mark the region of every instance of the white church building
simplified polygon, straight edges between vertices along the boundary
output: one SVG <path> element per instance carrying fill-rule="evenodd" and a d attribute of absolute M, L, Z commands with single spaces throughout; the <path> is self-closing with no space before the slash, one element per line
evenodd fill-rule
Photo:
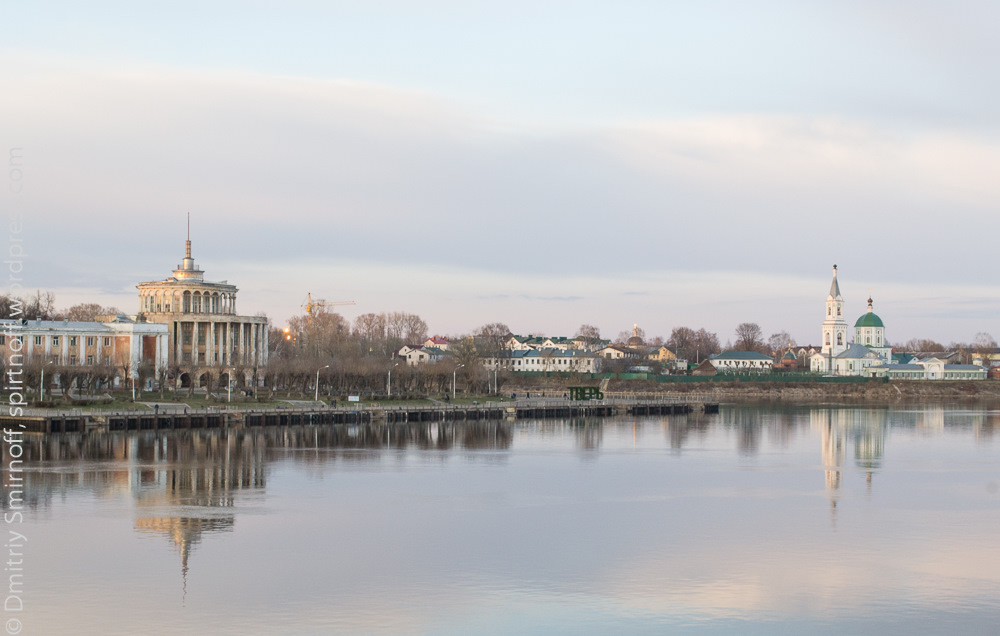
<path fill-rule="evenodd" d="M 843 316 L 843 301 L 837 277 L 837 265 L 833 266 L 833 281 L 826 302 L 826 316 L 822 326 L 822 349 L 810 357 L 810 371 L 827 375 L 844 376 L 886 377 L 892 379 L 937 380 L 986 380 L 987 372 L 983 366 L 947 364 L 939 358 L 916 359 L 906 364 L 893 363 L 891 347 L 886 343 L 884 322 L 873 311 L 873 300 L 869 296 L 867 312 L 857 319 L 854 326 L 853 342 L 848 343 L 848 325 Z"/>
<path fill-rule="evenodd" d="M 873 300 L 869 297 L 867 313 L 861 316 L 855 323 L 853 342 L 848 342 L 848 325 L 843 315 L 843 306 L 844 300 L 840 290 L 837 275 L 837 266 L 834 265 L 831 286 L 826 301 L 826 316 L 822 326 L 822 349 L 810 358 L 810 370 L 814 372 L 842 376 L 869 376 L 874 374 L 867 369 L 892 364 L 892 350 L 886 343 L 884 331 L 885 327 L 880 317 L 873 312 Z"/>

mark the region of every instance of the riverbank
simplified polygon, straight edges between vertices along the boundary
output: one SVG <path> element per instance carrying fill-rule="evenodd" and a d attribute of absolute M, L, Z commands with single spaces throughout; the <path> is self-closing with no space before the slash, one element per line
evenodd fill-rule
<path fill-rule="evenodd" d="M 636 394 L 681 395 L 697 393 L 714 402 L 734 402 L 757 403 L 765 402 L 802 404 L 875 402 L 880 403 L 904 402 L 923 403 L 974 403 L 1000 406 L 1000 380 L 964 381 L 948 381 L 876 380 L 854 383 L 794 382 L 755 380 L 711 381 L 691 383 L 664 383 L 648 380 L 610 380 L 606 390 L 610 394 L 632 393 Z M 568 385 L 566 378 L 519 378 L 504 385 L 502 391 L 528 391 L 557 390 Z"/>

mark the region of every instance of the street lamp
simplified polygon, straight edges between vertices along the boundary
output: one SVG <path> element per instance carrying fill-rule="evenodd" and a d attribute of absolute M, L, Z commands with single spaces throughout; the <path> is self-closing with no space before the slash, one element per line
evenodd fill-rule
<path fill-rule="evenodd" d="M 44 381 L 45 369 L 45 365 L 42 365 L 41 369 L 40 386 L 40 401 L 44 401 L 44 393 L 45 385 Z M 46 364 L 53 364 L 53 360 L 49 360 Z"/>
<path fill-rule="evenodd" d="M 318 401 L 318 390 L 319 386 L 318 384 L 320 371 L 329 367 L 331 365 L 327 365 L 317 370 L 316 374 L 315 391 L 314 401 Z"/>
<path fill-rule="evenodd" d="M 392 368 L 395 368 L 400 363 L 396 363 L 389 369 L 387 377 L 387 397 L 391 397 L 391 376 Z"/>
<path fill-rule="evenodd" d="M 456 379 L 457 369 L 466 366 L 463 364 L 459 364 L 453 371 L 453 385 L 452 389 L 453 389 L 452 399 L 454 400 L 456 396 Z"/>

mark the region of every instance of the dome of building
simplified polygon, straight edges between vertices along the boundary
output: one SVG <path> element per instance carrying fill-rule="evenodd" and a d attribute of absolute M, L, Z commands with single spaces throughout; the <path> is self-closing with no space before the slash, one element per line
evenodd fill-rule
<path fill-rule="evenodd" d="M 885 327 L 879 316 L 873 313 L 866 313 L 857 320 L 855 327 Z"/>
<path fill-rule="evenodd" d="M 639 336 L 639 332 L 637 324 L 633 327 L 633 334 L 626 342 L 626 346 L 636 348 L 644 346 L 644 340 Z"/>
<path fill-rule="evenodd" d="M 868 298 L 868 311 L 860 317 L 855 324 L 855 328 L 863 328 L 867 327 L 884 328 L 884 325 L 881 319 L 878 315 L 873 313 L 872 306 L 872 299 Z"/>

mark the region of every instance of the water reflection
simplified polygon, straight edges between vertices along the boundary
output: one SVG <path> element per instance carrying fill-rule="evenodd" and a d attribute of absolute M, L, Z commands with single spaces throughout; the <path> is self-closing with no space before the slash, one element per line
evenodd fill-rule
<path fill-rule="evenodd" d="M 187 607 L 199 604 L 234 621 L 231 630 L 195 628 L 190 633 L 245 633 L 268 616 L 261 598 L 280 593 L 305 617 L 274 633 L 481 632 L 484 624 L 434 623 L 482 615 L 484 606 L 512 616 L 548 598 L 544 611 L 594 611 L 601 631 L 622 631 L 623 617 L 662 627 L 671 621 L 765 620 L 805 617 L 852 631 L 834 617 L 845 613 L 867 619 L 887 608 L 946 607 L 957 590 L 980 606 L 1000 588 L 995 572 L 1000 550 L 978 544 L 996 522 L 996 496 L 974 481 L 961 482 L 959 492 L 940 490 L 936 465 L 959 466 L 936 458 L 948 434 L 986 447 L 999 415 L 989 411 L 737 407 L 717 414 L 605 420 L 586 418 L 521 422 L 428 423 L 34 437 L 25 439 L 25 494 L 36 510 L 51 509 L 52 524 L 73 500 L 94 498 L 97 511 L 128 502 L 116 523 L 133 537 L 151 538 L 132 554 L 172 551 L 169 572 L 150 567 L 150 576 L 169 577 L 176 595 L 180 568 Z M 920 441 L 933 468 L 893 474 L 893 456 Z M 237 595 L 214 592 L 223 572 L 264 590 L 232 609 Z M 977 545 L 938 541 L 960 527 L 987 529 L 970 535 Z M 900 593 L 882 572 L 903 572 L 915 583 Z M 492 633 L 518 632 L 519 623 L 498 614 Z M 114 556 L 120 548 L 88 533 L 87 544 Z M 964 469 L 951 482 L 982 477 Z M 125 616 L 131 627 L 145 618 Z M 271 557 L 254 556 L 273 546 Z M 324 629 L 335 619 L 341 629 Z"/>

